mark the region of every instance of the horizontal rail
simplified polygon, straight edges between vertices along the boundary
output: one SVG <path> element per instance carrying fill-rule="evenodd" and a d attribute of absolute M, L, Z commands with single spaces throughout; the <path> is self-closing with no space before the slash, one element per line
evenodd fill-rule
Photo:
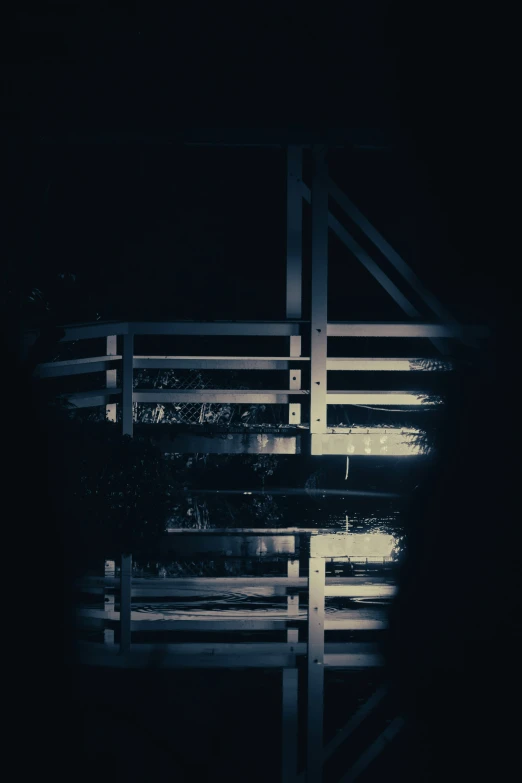
<path fill-rule="evenodd" d="M 287 404 L 291 396 L 309 396 L 309 391 L 305 389 L 275 390 L 240 390 L 218 389 L 134 389 L 133 402 L 154 404 L 161 403 L 205 403 L 258 404 Z M 433 405 L 435 401 L 425 399 L 425 393 L 373 391 L 328 391 L 327 396 L 327 404 L 422 406 Z M 79 407 L 101 405 L 115 395 L 121 395 L 121 388 L 112 388 L 70 393 L 62 395 Z"/>
<path fill-rule="evenodd" d="M 222 403 L 247 404 L 251 403 L 262 404 L 287 404 L 290 396 L 298 395 L 302 396 L 310 393 L 306 390 L 301 389 L 291 390 L 240 390 L 218 389 L 178 389 L 174 390 L 162 389 L 141 390 L 136 388 L 133 394 L 134 401 L 140 403 L 174 402 L 187 403 Z"/>
<path fill-rule="evenodd" d="M 191 654 L 173 653 L 159 645 L 133 645 L 132 649 L 124 655 L 119 655 L 119 647 L 115 645 L 100 645 L 83 643 L 78 649 L 80 662 L 95 665 L 110 666 L 122 668 L 147 668 L 151 666 L 165 668 L 295 668 L 297 656 L 293 653 L 281 654 L 246 654 L 239 653 L 217 654 Z M 375 653 L 348 654 L 324 655 L 324 665 L 328 668 L 366 668 L 383 666 L 383 657 Z"/>
<path fill-rule="evenodd" d="M 188 618 L 186 613 L 181 613 L 166 620 L 131 620 L 131 629 L 136 632 L 192 632 L 200 633 L 273 632 L 284 632 L 289 624 L 305 626 L 308 618 L 304 615 L 287 616 L 282 609 L 282 616 L 268 620 L 251 617 L 244 617 L 230 616 L 231 612 L 216 611 L 203 616 L 199 615 Z M 387 629 L 388 623 L 385 611 L 381 609 L 355 610 L 349 616 L 325 619 L 325 631 L 353 632 L 358 631 L 383 631 Z M 107 625 L 119 622 L 119 612 L 105 612 L 101 610 L 77 610 L 78 624 L 83 627 L 101 630 Z"/>
<path fill-rule="evenodd" d="M 327 328 L 328 337 L 382 337 L 405 338 L 451 338 L 456 336 L 460 338 L 468 336 L 485 338 L 489 336 L 489 331 L 487 327 L 477 326 L 463 326 L 457 327 L 431 323 L 419 323 L 411 322 L 382 322 L 378 323 L 360 322 L 329 322 Z"/>
<path fill-rule="evenodd" d="M 295 357 L 179 356 L 143 356 L 135 355 L 133 361 L 133 369 L 190 369 L 213 370 L 288 370 L 297 362 L 305 363 L 310 361 L 310 357 L 303 356 Z M 371 372 L 392 371 L 398 372 L 411 371 L 447 371 L 453 368 L 449 362 L 436 361 L 423 367 L 422 363 L 430 360 L 402 358 L 346 358 L 327 358 L 327 371 Z M 85 358 L 41 363 L 37 368 L 35 374 L 42 378 L 58 377 L 99 372 L 118 368 L 121 364 L 121 355 L 104 355 Z"/>
<path fill-rule="evenodd" d="M 134 369 L 187 369 L 220 370 L 234 369 L 239 370 L 287 370 L 296 362 L 310 362 L 310 357 L 261 357 L 205 356 L 134 356 Z"/>
<path fill-rule="evenodd" d="M 121 359 L 121 355 L 106 355 L 87 358 L 42 363 L 38 365 L 35 374 L 39 377 L 44 378 L 68 376 L 98 372 L 104 372 L 118 367 Z"/>
<path fill-rule="evenodd" d="M 384 391 L 357 391 L 346 390 L 342 391 L 327 391 L 327 404 L 378 405 L 418 406 L 435 405 L 434 400 L 439 398 L 432 397 L 426 400 L 426 392 Z"/>
<path fill-rule="evenodd" d="M 63 327 L 65 334 L 61 339 L 65 342 L 86 339 L 95 339 L 115 335 L 151 335 L 167 336 L 171 335 L 204 336 L 298 336 L 309 321 L 207 321 L 203 322 L 191 321 L 134 322 L 120 321 L 67 325 Z M 479 337 L 489 337 L 489 328 L 482 326 L 462 326 L 406 321 L 408 322 L 329 322 L 327 329 L 329 337 L 415 337 L 422 338 L 466 336 Z"/>
<path fill-rule="evenodd" d="M 142 577 L 132 577 L 132 587 L 149 585 L 153 582 L 159 587 L 169 586 L 175 589 L 211 590 L 235 592 L 239 589 L 250 588 L 254 590 L 272 587 L 308 588 L 308 579 L 304 577 L 268 576 L 263 577 L 254 576 L 250 577 L 219 577 L 157 578 L 145 581 Z M 378 576 L 369 576 L 364 578 L 356 577 L 327 577 L 325 585 L 344 586 L 349 586 L 360 590 L 377 585 L 384 585 L 395 584 L 386 578 Z M 78 580 L 77 585 L 119 586 L 119 580 L 113 577 L 93 576 Z M 355 594 L 364 595 L 363 591 Z"/>
<path fill-rule="evenodd" d="M 192 321 L 127 322 L 121 322 L 99 322 L 64 326 L 65 334 L 61 341 L 74 341 L 84 339 L 93 339 L 115 335 L 157 335 L 166 336 L 173 335 L 202 336 L 285 336 L 300 335 L 300 321 L 210 321 L 206 322 Z"/>

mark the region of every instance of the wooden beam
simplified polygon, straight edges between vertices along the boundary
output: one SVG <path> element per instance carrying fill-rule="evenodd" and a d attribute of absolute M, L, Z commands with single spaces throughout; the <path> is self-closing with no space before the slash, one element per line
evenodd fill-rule
<path fill-rule="evenodd" d="M 191 402 L 200 403 L 207 402 L 211 403 L 264 404 L 288 404 L 290 396 L 308 395 L 308 390 L 241 390 L 219 389 L 136 389 L 134 393 L 134 400 L 139 403 L 178 402 L 186 403 Z"/>
<path fill-rule="evenodd" d="M 120 611 L 119 615 L 120 621 L 120 654 L 126 654 L 130 651 L 131 645 L 131 604 L 132 582 L 132 556 L 124 553 L 121 557 L 120 586 Z"/>
<path fill-rule="evenodd" d="M 188 335 L 223 336 L 227 335 L 248 336 L 288 336 L 300 334 L 300 322 L 276 321 L 210 321 L 206 322 L 192 321 L 124 322 L 95 322 L 82 324 L 64 325 L 65 334 L 61 341 L 75 341 L 85 339 L 96 339 L 110 336 L 115 334 L 120 335 L 131 333 L 138 335 Z"/>
<path fill-rule="evenodd" d="M 342 190 L 330 178 L 329 185 L 329 191 L 332 197 L 353 221 L 366 235 L 401 275 L 408 284 L 417 294 L 432 312 L 450 327 L 456 327 L 456 334 L 461 340 L 460 326 L 458 322 L 432 293 L 428 291 L 417 276 L 409 266 L 365 217 Z"/>
<path fill-rule="evenodd" d="M 308 682 L 307 697 L 307 783 L 321 783 L 323 769 L 323 723 L 324 701 L 324 628 L 325 599 L 324 595 L 325 581 L 325 559 L 312 557 L 309 560 L 308 595 L 308 641 L 307 678 Z"/>
<path fill-rule="evenodd" d="M 225 336 L 229 335 L 242 336 L 288 336 L 300 334 L 300 322 L 280 321 L 215 321 L 203 322 L 181 321 L 175 322 L 135 322 L 131 325 L 135 335 L 166 335 L 209 336 Z"/>
<path fill-rule="evenodd" d="M 327 378 L 326 362 L 327 356 L 327 317 L 328 295 L 328 168 L 326 159 L 327 148 L 323 146 L 313 146 L 313 159 L 314 169 L 311 194 L 312 216 L 312 272 L 311 313 L 311 360 L 310 417 L 311 451 L 312 455 L 320 455 L 320 443 L 315 436 L 327 430 L 327 408 L 326 404 Z"/>
<path fill-rule="evenodd" d="M 123 435 L 128 435 L 132 437 L 133 433 L 134 415 L 134 393 L 133 389 L 134 377 L 133 372 L 134 338 L 131 332 L 123 336 L 122 375 L 122 429 Z"/>
<path fill-rule="evenodd" d="M 117 335 L 111 335 L 106 338 L 106 344 L 107 358 L 117 356 Z M 107 389 L 113 389 L 117 388 L 117 369 L 106 369 L 106 385 Z M 115 402 L 106 404 L 106 419 L 112 422 L 117 422 L 117 406 Z"/>
<path fill-rule="evenodd" d="M 171 356 L 135 356 L 135 369 L 191 369 L 214 370 L 230 369 L 243 370 L 287 370 L 295 362 L 300 363 L 309 361 L 309 357 L 241 357 L 181 356 L 177 357 Z"/>
<path fill-rule="evenodd" d="M 425 392 L 383 391 L 363 391 L 337 390 L 335 391 L 329 391 L 327 395 L 327 404 L 377 405 L 418 407 L 423 406 L 431 406 L 436 405 L 439 398 L 431 397 L 425 400 Z"/>
<path fill-rule="evenodd" d="M 377 757 L 399 733 L 403 729 L 405 722 L 401 716 L 397 716 L 390 724 L 379 736 L 362 754 L 345 775 L 341 779 L 339 783 L 355 783 Z"/>
<path fill-rule="evenodd" d="M 283 634 L 287 628 L 288 619 L 284 618 L 269 620 L 264 620 L 244 618 L 229 619 L 223 618 L 223 612 L 217 612 L 209 618 L 188 620 L 180 616 L 170 620 L 132 620 L 132 630 L 142 632 L 173 631 L 186 631 L 198 633 L 215 632 L 219 633 L 240 632 L 277 632 Z M 354 611 L 349 618 L 325 620 L 324 631 L 383 631 L 387 629 L 389 623 L 384 617 L 373 619 L 360 616 L 361 611 Z M 106 617 L 111 613 L 94 610 L 79 610 L 77 614 L 81 625 L 103 630 L 107 621 L 116 622 L 117 617 Z M 293 618 L 292 623 L 306 624 L 306 617 Z M 155 597 L 150 591 L 146 591 L 146 595 L 141 597 Z"/>
<path fill-rule="evenodd" d="M 292 365 L 289 371 L 289 388 L 293 390 L 297 389 L 301 389 L 301 370 L 294 365 L 299 363 L 300 359 L 302 339 L 300 335 L 290 337 L 290 353 L 293 358 Z M 301 424 L 301 403 L 290 403 L 288 411 L 288 420 L 289 424 L 297 425 Z"/>
<path fill-rule="evenodd" d="M 286 319 L 302 319 L 302 247 L 303 209 L 301 192 L 302 170 L 302 148 L 298 146 L 289 146 L 287 150 L 287 237 L 286 260 Z"/>
<path fill-rule="evenodd" d="M 121 355 L 116 355 L 97 356 L 88 358 L 42 363 L 37 366 L 35 373 L 39 378 L 63 377 L 98 372 L 107 372 L 117 369 Z M 112 339 L 108 336 L 107 340 Z"/>
<path fill-rule="evenodd" d="M 453 366 L 451 362 L 446 360 L 432 359 L 428 360 L 419 358 L 379 358 L 375 357 L 357 358 L 353 357 L 343 358 L 332 357 L 327 359 L 327 369 L 332 371 L 369 372 L 379 372 L 383 371 L 402 372 L 406 371 L 421 372 L 446 372 L 452 370 Z"/>
<path fill-rule="evenodd" d="M 405 322 L 329 322 L 328 327 L 328 337 L 390 337 L 397 338 L 401 337 L 410 338 L 455 337 L 455 329 L 442 324 Z M 487 338 L 490 332 L 486 327 L 474 326 L 460 326 L 461 332 L 480 338 Z"/>
<path fill-rule="evenodd" d="M 420 312 L 415 307 L 364 249 L 356 241 L 343 225 L 329 211 L 328 218 L 328 225 L 348 249 L 384 289 L 402 310 L 407 315 L 412 318 L 420 317 Z M 437 348 L 445 355 L 448 351 L 447 346 L 436 337 L 431 340 Z M 311 200 L 310 190 L 303 182 L 302 193 L 307 202 Z"/>
<path fill-rule="evenodd" d="M 295 783 L 297 774 L 298 752 L 298 668 L 293 668 L 283 669 L 282 676 L 282 773 L 281 777 L 282 783 Z"/>

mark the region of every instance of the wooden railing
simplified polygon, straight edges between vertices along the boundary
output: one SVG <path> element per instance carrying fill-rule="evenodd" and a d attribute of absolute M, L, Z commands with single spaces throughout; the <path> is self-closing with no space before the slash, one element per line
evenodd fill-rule
<path fill-rule="evenodd" d="M 422 358 L 365 357 L 329 357 L 326 350 L 314 355 L 314 341 L 311 356 L 301 354 L 302 338 L 310 329 L 309 323 L 302 321 L 219 321 L 209 322 L 117 322 L 84 324 L 65 326 L 64 342 L 94 339 L 105 339 L 105 354 L 41 363 L 35 372 L 41 379 L 74 376 L 105 372 L 104 388 L 66 394 L 67 398 L 77 407 L 107 406 L 107 416 L 116 421 L 116 405 L 120 405 L 123 434 L 132 435 L 134 427 L 133 403 L 191 403 L 288 404 L 288 425 L 311 430 L 311 454 L 412 454 L 412 448 L 406 443 L 402 431 L 353 432 L 348 436 L 345 429 L 327 428 L 327 407 L 331 405 L 360 405 L 405 409 L 433 405 L 433 397 L 427 398 L 430 388 L 430 368 L 443 372 L 453 368 L 449 358 L 425 362 Z M 133 386 L 135 369 L 264 370 L 283 370 L 289 372 L 287 388 L 278 389 L 146 389 Z M 135 336 L 156 336 L 285 337 L 288 341 L 288 355 L 211 356 L 207 355 L 144 355 L 134 353 Z M 327 325 L 327 337 L 396 337 L 409 338 L 454 337 L 454 327 L 414 322 L 389 323 L 334 322 Z M 327 373 L 332 372 L 382 372 L 392 379 L 389 373 L 411 371 L 419 381 L 418 390 L 333 390 L 328 388 Z M 322 398 L 315 396 L 314 368 L 323 367 L 326 389 Z M 479 327 L 458 328 L 477 339 L 487 335 L 487 331 Z M 303 426 L 301 414 L 305 396 L 310 407 L 309 424 Z M 305 384 L 303 377 L 304 370 L 311 379 Z M 324 423 L 318 429 L 318 420 Z"/>

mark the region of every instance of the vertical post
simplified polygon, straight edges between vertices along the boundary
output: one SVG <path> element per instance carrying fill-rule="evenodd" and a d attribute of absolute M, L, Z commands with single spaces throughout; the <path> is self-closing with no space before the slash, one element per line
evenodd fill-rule
<path fill-rule="evenodd" d="M 303 219 L 303 199 L 301 190 L 303 150 L 300 146 L 289 146 L 287 150 L 287 276 L 286 299 L 286 319 L 302 319 L 302 241 Z M 301 423 L 301 404 L 292 402 L 289 406 L 289 423 L 296 425 Z M 290 356 L 301 356 L 301 336 L 290 336 Z M 289 389 L 301 389 L 300 371 L 290 368 Z"/>
<path fill-rule="evenodd" d="M 110 618 L 115 609 L 115 596 L 113 587 L 108 593 L 106 585 L 104 585 L 104 611 Z M 105 580 L 108 577 L 115 576 L 115 561 L 106 561 L 105 566 Z M 114 629 L 104 629 L 104 643 L 110 645 L 114 644 Z"/>
<path fill-rule="evenodd" d="M 297 775 L 298 753 L 298 668 L 285 668 L 283 672 L 282 716 L 283 720 L 282 733 L 282 783 L 295 783 Z"/>
<path fill-rule="evenodd" d="M 321 783 L 323 767 L 323 731 L 324 687 L 324 619 L 325 597 L 325 558 L 311 557 L 309 561 L 309 597 L 308 620 L 308 651 L 307 670 L 308 678 L 307 735 L 307 783 Z"/>
<path fill-rule="evenodd" d="M 293 619 L 297 618 L 299 613 L 299 596 L 297 593 L 293 595 L 287 595 L 287 600 L 288 618 Z M 299 578 L 299 559 L 293 559 L 287 561 L 287 572 L 288 578 Z M 294 629 L 287 629 L 287 641 L 290 643 L 298 643 L 298 628 Z"/>
<path fill-rule="evenodd" d="M 132 556 L 124 553 L 121 557 L 120 586 L 120 653 L 124 654 L 130 651 L 131 641 L 131 597 L 132 575 Z"/>
<path fill-rule="evenodd" d="M 122 421 L 123 435 L 128 435 L 132 437 L 133 433 L 133 366 L 134 344 L 134 338 L 133 334 L 124 334 L 123 339 L 122 372 Z"/>
<path fill-rule="evenodd" d="M 287 150 L 287 280 L 286 303 L 286 319 L 302 319 L 302 227 L 303 199 L 301 190 L 302 170 L 302 148 L 298 146 L 289 146 Z"/>
<path fill-rule="evenodd" d="M 112 335 L 106 337 L 106 352 L 107 356 L 117 356 L 117 335 Z M 117 369 L 106 370 L 106 389 L 115 389 L 117 386 Z M 117 418 L 117 414 L 116 403 L 106 404 L 106 419 L 112 422 L 116 422 Z"/>
<path fill-rule="evenodd" d="M 301 423 L 301 403 L 289 403 L 289 424 L 297 425 Z M 289 369 L 289 389 L 301 389 L 301 369 Z M 290 336 L 290 357 L 296 357 L 301 356 L 301 335 Z"/>
<path fill-rule="evenodd" d="M 312 281 L 311 304 L 311 369 L 310 412 L 311 452 L 314 455 L 322 455 L 321 434 L 326 432 L 327 420 L 327 373 L 326 368 L 327 350 L 328 238 L 328 184 L 327 147 L 323 145 L 313 145 L 313 159 L 314 169 L 311 193 L 312 217 Z"/>

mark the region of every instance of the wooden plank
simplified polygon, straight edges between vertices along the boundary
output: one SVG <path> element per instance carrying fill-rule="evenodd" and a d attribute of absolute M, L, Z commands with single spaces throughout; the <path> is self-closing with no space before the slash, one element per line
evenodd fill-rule
<path fill-rule="evenodd" d="M 301 403 L 289 403 L 288 420 L 289 424 L 297 425 L 301 424 Z M 293 362 L 289 372 L 289 385 L 290 389 L 301 389 L 301 369 L 297 369 Z M 300 361 L 301 345 L 301 336 L 290 337 L 290 354 L 294 357 L 296 362 Z"/>
<path fill-rule="evenodd" d="M 351 735 L 382 701 L 389 691 L 389 687 L 385 685 L 377 689 L 375 693 L 365 702 L 361 705 L 343 728 L 339 730 L 335 736 L 326 746 L 324 752 L 324 761 L 328 760 L 339 746 L 345 742 Z"/>
<path fill-rule="evenodd" d="M 382 391 L 362 391 L 341 390 L 337 391 L 330 391 L 327 395 L 327 404 L 377 405 L 400 406 L 434 406 L 440 399 L 431 397 L 426 399 L 426 392 Z"/>
<path fill-rule="evenodd" d="M 425 338 L 430 339 L 434 337 L 448 338 L 455 336 L 455 330 L 443 324 L 404 322 L 329 322 L 328 329 L 328 337 L 362 337 Z M 489 334 L 487 327 L 477 326 L 460 326 L 461 332 L 475 337 L 486 338 Z"/>
<path fill-rule="evenodd" d="M 284 669 L 282 673 L 282 771 L 282 783 L 295 783 L 297 773 L 298 755 L 298 669 Z"/>
<path fill-rule="evenodd" d="M 326 160 L 327 148 L 319 145 L 313 147 L 313 156 L 314 170 L 311 194 L 312 216 L 312 278 L 311 307 L 311 354 L 310 413 L 311 454 L 321 455 L 320 442 L 314 435 L 327 431 L 327 409 L 326 405 L 327 377 L 326 361 L 327 357 L 327 311 L 328 289 L 328 169 Z"/>
<path fill-rule="evenodd" d="M 216 389 L 177 389 L 173 390 L 163 389 L 136 389 L 134 393 L 135 401 L 141 403 L 173 403 L 180 402 L 185 403 L 194 402 L 250 404 L 254 403 L 265 404 L 288 404 L 290 395 L 308 395 L 308 390 L 242 390 Z"/>
<path fill-rule="evenodd" d="M 398 715 L 390 724 L 379 736 L 362 754 L 350 769 L 341 779 L 340 783 L 353 783 L 360 778 L 360 777 L 377 757 L 399 733 L 405 725 L 404 719 Z"/>
<path fill-rule="evenodd" d="M 231 335 L 240 336 L 288 336 L 300 334 L 300 322 L 280 321 L 210 321 L 206 322 L 186 321 L 170 321 L 168 322 L 135 322 L 131 325 L 135 335 L 154 335 L 223 336 Z"/>
<path fill-rule="evenodd" d="M 169 589 L 181 595 L 188 590 L 195 594 L 201 591 L 206 592 L 234 592 L 247 589 L 260 591 L 273 588 L 300 588 L 304 590 L 308 587 L 308 577 L 266 576 L 262 577 L 253 576 L 249 577 L 191 577 L 187 578 L 133 577 L 132 582 L 133 589 L 150 589 L 154 588 Z M 375 585 L 388 585 L 394 582 L 387 577 L 367 575 L 363 577 L 327 577 L 326 586 L 344 586 L 351 587 L 354 591 L 354 595 L 364 595 L 365 590 Z M 118 586 L 118 580 L 110 577 L 91 577 L 78 580 L 77 586 Z M 200 532 L 197 529 L 186 531 L 188 535 L 196 535 Z M 283 535 L 287 535 L 295 529 L 285 529 Z M 211 532 L 202 531 L 201 535 L 207 535 Z M 337 534 L 330 533 L 333 537 Z"/>
<path fill-rule="evenodd" d="M 352 219 L 394 267 L 408 284 L 417 294 L 428 308 L 439 318 L 449 325 L 459 327 L 458 322 L 441 303 L 423 284 L 411 268 L 384 238 L 341 189 L 331 178 L 329 184 L 329 192 L 334 199 L 345 212 Z"/>
<path fill-rule="evenodd" d="M 127 334 L 123 336 L 122 378 L 122 429 L 123 435 L 128 435 L 132 437 L 133 433 L 134 415 L 133 404 L 134 400 L 133 383 L 133 372 L 134 338 L 132 334 Z"/>
<path fill-rule="evenodd" d="M 117 356 L 117 335 L 111 335 L 106 338 L 106 344 L 107 358 Z M 106 385 L 107 389 L 113 389 L 117 388 L 117 369 L 106 369 Z M 117 404 L 113 402 L 106 404 L 106 419 L 112 422 L 116 422 L 117 418 Z"/>
<path fill-rule="evenodd" d="M 447 360 L 427 360 L 419 358 L 374 358 L 370 357 L 362 358 L 332 358 L 327 358 L 327 369 L 335 371 L 366 372 L 386 371 L 399 372 L 409 371 L 416 372 L 446 372 L 453 369 L 452 363 Z M 431 362 L 426 366 L 422 366 L 425 361 Z"/>
<path fill-rule="evenodd" d="M 129 328 L 129 322 L 115 321 L 113 322 L 93 322 L 82 324 L 64 325 L 65 334 L 61 339 L 62 342 L 82 340 L 83 339 L 92 339 L 105 338 L 115 334 L 120 335 L 128 334 Z"/>
<path fill-rule="evenodd" d="M 86 358 L 42 363 L 38 365 L 35 371 L 35 375 L 40 378 L 63 377 L 84 374 L 99 372 L 105 372 L 108 368 L 114 370 L 118 366 L 121 356 L 117 355 L 104 355 Z"/>
<path fill-rule="evenodd" d="M 301 147 L 292 145 L 287 148 L 287 216 L 286 277 L 286 319 L 301 319 L 302 315 L 302 232 L 303 210 L 301 190 L 303 152 Z"/>
<path fill-rule="evenodd" d="M 343 225 L 329 212 L 328 217 L 328 225 L 348 249 L 384 289 L 402 310 L 411 318 L 416 318 L 420 316 L 420 312 L 415 307 L 364 249 L 356 241 Z M 447 346 L 439 339 L 433 338 L 431 342 L 443 353 L 447 353 Z M 303 182 L 302 190 L 303 196 L 307 201 L 311 200 L 310 191 Z"/>
<path fill-rule="evenodd" d="M 203 356 L 199 357 L 181 356 L 177 357 L 145 356 L 136 356 L 134 366 L 138 369 L 191 369 L 214 370 L 219 369 L 254 370 L 289 370 L 290 357 L 215 357 Z M 296 358 L 296 361 L 309 361 L 308 357 Z"/>
<path fill-rule="evenodd" d="M 125 654 L 130 651 L 131 643 L 131 594 L 132 572 L 132 556 L 124 553 L 121 557 L 120 586 L 120 611 L 119 615 L 120 621 L 120 653 Z"/>
<path fill-rule="evenodd" d="M 307 655 L 307 643 L 269 642 L 254 643 L 250 642 L 218 643 L 183 642 L 177 643 L 162 644 L 161 649 L 170 655 L 237 655 L 252 656 L 275 655 L 286 655 L 290 653 L 301 656 Z M 379 653 L 378 644 L 368 643 L 346 642 L 348 643 L 330 643 L 325 646 L 325 652 L 331 655 L 350 655 L 354 656 L 369 655 L 375 655 Z M 151 644 L 141 644 L 133 645 L 133 649 L 147 649 Z"/>
<path fill-rule="evenodd" d="M 308 582 L 309 586 L 307 679 L 308 683 L 307 730 L 307 783 L 321 783 L 322 777 L 324 688 L 324 627 L 325 601 L 324 597 L 325 579 L 325 562 L 323 558 L 317 558 L 311 557 L 309 561 L 309 573 Z"/>
<path fill-rule="evenodd" d="M 66 399 L 76 407 L 80 408 L 89 407 L 95 407 L 107 404 L 114 396 L 122 395 L 122 391 L 119 387 L 115 389 L 105 389 L 93 390 L 82 392 L 59 395 L 59 397 Z"/>

